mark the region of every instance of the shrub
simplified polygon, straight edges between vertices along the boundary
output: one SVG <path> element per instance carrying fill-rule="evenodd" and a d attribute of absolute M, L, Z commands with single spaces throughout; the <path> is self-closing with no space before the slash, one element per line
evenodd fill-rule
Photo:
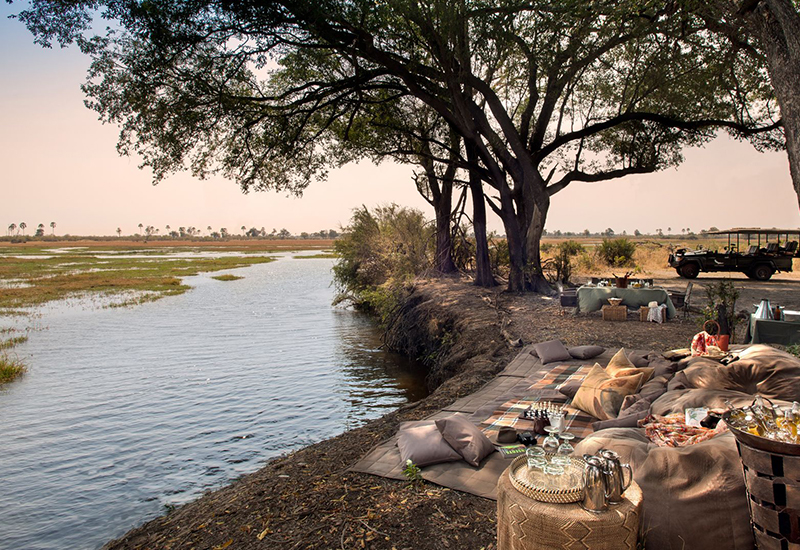
<path fill-rule="evenodd" d="M 585 253 L 584 247 L 579 243 L 573 240 L 560 242 L 556 247 L 551 262 L 553 274 L 553 280 L 564 283 L 568 283 L 571 277 L 573 269 L 573 258 Z"/>
<path fill-rule="evenodd" d="M 408 282 L 431 267 L 435 249 L 432 227 L 419 210 L 390 204 L 370 210 L 365 207 L 355 210 L 350 222 L 334 245 L 338 259 L 333 268 L 334 282 L 339 292 L 334 303 L 349 301 L 359 308 L 375 312 L 384 320 L 399 301 L 399 294 Z"/>
<path fill-rule="evenodd" d="M 708 320 L 717 320 L 719 306 L 724 306 L 726 319 L 728 323 L 731 335 L 730 343 L 734 343 L 735 333 L 735 329 L 740 319 L 736 314 L 735 308 L 736 302 L 740 295 L 739 291 L 735 287 L 732 281 L 729 279 L 710 284 L 704 288 L 709 301 L 702 311 L 703 315 L 702 320 L 704 324 Z"/>
<path fill-rule="evenodd" d="M 627 267 L 633 265 L 633 258 L 636 248 L 635 243 L 626 238 L 619 238 L 617 239 L 604 239 L 602 243 L 598 246 L 598 254 L 604 262 L 613 267 Z"/>

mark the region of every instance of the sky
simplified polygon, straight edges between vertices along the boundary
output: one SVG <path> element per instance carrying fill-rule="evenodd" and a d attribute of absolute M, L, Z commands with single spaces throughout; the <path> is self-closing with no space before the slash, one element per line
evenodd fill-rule
<path fill-rule="evenodd" d="M 25 221 L 31 235 L 38 224 L 56 223 L 56 234 L 87 235 L 113 235 L 119 226 L 123 234 L 137 233 L 139 224 L 160 227 L 195 226 L 207 234 L 206 227 L 240 233 L 240 226 L 288 230 L 294 234 L 345 227 L 355 207 L 393 203 L 419 208 L 432 218 L 433 210 L 416 192 L 409 167 L 386 162 L 376 166 L 367 161 L 332 171 L 326 181 L 312 182 L 301 199 L 271 192 L 243 194 L 235 183 L 219 177 L 201 181 L 184 172 L 153 186 L 151 172 L 139 168 L 137 157 L 120 157 L 116 151 L 118 128 L 98 122 L 96 114 L 85 107 L 79 86 L 84 80 L 89 61 L 74 48 L 43 49 L 35 44 L 25 26 L 7 16 L 20 10 L 24 3 L 5 4 L 0 4 L 0 229 Z M 686 150 L 684 163 L 677 169 L 594 184 L 574 183 L 553 197 L 546 227 L 551 231 L 602 231 L 610 227 L 617 233 L 672 228 L 672 232 L 742 226 L 800 228 L 800 212 L 789 174 L 787 156 L 782 152 L 759 153 L 752 146 L 721 136 L 703 148 Z M 489 228 L 503 234 L 502 223 L 490 212 Z"/>

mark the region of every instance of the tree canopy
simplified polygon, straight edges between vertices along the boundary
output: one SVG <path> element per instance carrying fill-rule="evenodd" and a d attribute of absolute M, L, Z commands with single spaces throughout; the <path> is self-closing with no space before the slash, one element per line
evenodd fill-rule
<path fill-rule="evenodd" d="M 328 169 L 362 155 L 411 154 L 466 171 L 504 223 L 512 267 L 509 289 L 520 290 L 540 280 L 539 244 L 551 196 L 576 181 L 595 182 L 660 170 L 681 163 L 683 147 L 705 143 L 721 128 L 760 147 L 780 148 L 785 142 L 764 58 L 710 27 L 708 18 L 680 3 L 648 1 L 392 0 L 192 1 L 36 1 L 20 16 L 43 45 L 76 41 L 93 60 L 86 85 L 87 103 L 106 121 L 121 125 L 120 153 L 139 153 L 158 179 L 187 168 L 200 178 L 216 171 L 236 180 L 243 189 L 275 189 L 299 193 Z M 401 116 L 404 133 L 398 135 L 398 112 L 433 115 L 437 131 L 425 138 Z M 103 35 L 92 36 L 91 25 L 95 13 L 114 23 Z"/>

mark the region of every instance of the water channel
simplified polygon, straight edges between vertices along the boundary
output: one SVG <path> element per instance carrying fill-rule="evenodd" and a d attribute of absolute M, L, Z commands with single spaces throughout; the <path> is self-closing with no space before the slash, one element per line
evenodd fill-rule
<path fill-rule="evenodd" d="M 38 329 L 15 352 L 28 363 L 29 372 L 21 379 L 0 388 L 0 549 L 93 549 L 133 527 L 261 466 L 267 459 L 335 435 L 425 395 L 420 368 L 401 357 L 381 350 L 378 331 L 371 320 L 353 311 L 332 307 L 330 259 L 301 259 L 286 255 L 277 261 L 231 272 L 246 278 L 230 282 L 216 281 L 207 274 L 185 279 L 194 288 L 187 293 L 131 308 L 102 309 L 60 304 L 43 310 Z"/>

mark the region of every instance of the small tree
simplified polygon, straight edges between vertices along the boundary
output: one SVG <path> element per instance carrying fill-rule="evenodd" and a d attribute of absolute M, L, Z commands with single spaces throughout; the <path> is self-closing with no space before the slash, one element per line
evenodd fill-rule
<path fill-rule="evenodd" d="M 120 227 L 119 226 L 116 230 L 117 234 L 118 234 L 118 238 L 121 237 L 121 233 L 122 231 Z"/>
<path fill-rule="evenodd" d="M 52 231 L 52 235 L 54 235 L 54 231 L 56 226 L 56 222 L 52 221 L 51 220 L 50 225 Z"/>
<path fill-rule="evenodd" d="M 609 265 L 613 267 L 624 267 L 633 265 L 633 257 L 636 247 L 635 243 L 626 238 L 619 238 L 614 240 L 604 239 L 598 248 L 598 253 L 603 260 Z"/>
<path fill-rule="evenodd" d="M 23 236 L 25 235 L 25 230 L 27 226 L 28 225 L 24 222 L 20 222 L 19 227 L 19 228 L 22 232 Z"/>
<path fill-rule="evenodd" d="M 721 305 L 723 307 L 724 313 L 730 332 L 731 337 L 730 342 L 734 343 L 736 325 L 741 321 L 737 316 L 735 310 L 736 302 L 740 295 L 739 291 L 735 287 L 732 280 L 726 279 L 718 282 L 709 284 L 705 289 L 708 302 L 702 311 L 703 315 L 703 322 L 710 320 L 717 321 Z"/>
<path fill-rule="evenodd" d="M 35 233 L 35 237 L 40 237 L 44 236 L 44 231 L 45 227 L 44 224 L 40 223 L 39 225 L 38 223 L 37 229 Z"/>

